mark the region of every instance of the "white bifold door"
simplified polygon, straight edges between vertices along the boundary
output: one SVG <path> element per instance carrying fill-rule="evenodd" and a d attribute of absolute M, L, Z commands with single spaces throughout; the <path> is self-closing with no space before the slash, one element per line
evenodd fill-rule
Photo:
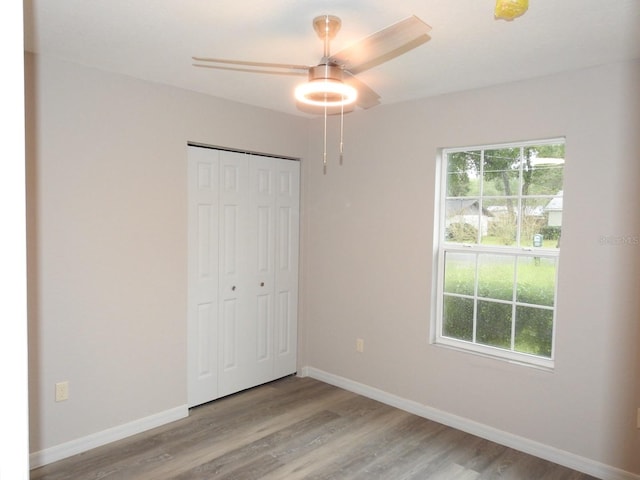
<path fill-rule="evenodd" d="M 188 404 L 193 406 L 294 373 L 296 369 L 299 203 L 299 161 L 193 146 L 188 146 L 189 171 L 188 230 Z"/>

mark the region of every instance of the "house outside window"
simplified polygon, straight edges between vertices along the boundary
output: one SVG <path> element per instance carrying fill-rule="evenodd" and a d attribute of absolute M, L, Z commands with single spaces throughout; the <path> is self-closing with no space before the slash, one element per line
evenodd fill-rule
<path fill-rule="evenodd" d="M 562 226 L 564 156 L 564 138 L 541 141 L 475 147 L 443 149 L 441 159 L 440 195 L 436 215 L 438 229 L 437 256 L 436 306 L 433 338 L 435 343 L 487 355 L 549 368 L 553 368 L 556 315 L 557 280 Z"/>

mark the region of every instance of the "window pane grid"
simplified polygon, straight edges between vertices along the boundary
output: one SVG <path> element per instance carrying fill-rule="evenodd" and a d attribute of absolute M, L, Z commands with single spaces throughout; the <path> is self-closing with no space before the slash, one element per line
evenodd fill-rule
<path fill-rule="evenodd" d="M 537 308 L 543 310 L 547 310 L 553 312 L 555 308 L 551 307 L 537 304 L 533 304 L 520 302 L 514 302 L 494 299 L 490 299 L 492 302 L 505 304 L 510 305 L 526 307 Z M 452 293 L 444 293 L 444 297 L 453 297 L 470 299 L 475 301 L 479 298 L 482 300 L 486 300 L 485 298 L 468 295 Z"/>
<path fill-rule="evenodd" d="M 564 163 L 564 140 L 472 149 L 452 149 L 444 152 L 443 188 L 440 223 L 442 232 L 439 249 L 439 296 L 437 341 L 454 345 L 461 343 L 473 346 L 472 350 L 506 352 L 499 355 L 517 359 L 523 357 L 525 362 L 547 365 L 553 358 L 553 341 L 557 269 L 560 239 L 560 222 L 562 207 L 562 174 Z M 550 158 L 541 157 L 551 152 Z"/>
<path fill-rule="evenodd" d="M 452 244 L 459 243 L 488 245 L 493 243 L 484 241 L 489 230 L 484 216 L 485 212 L 497 212 L 508 210 L 506 203 L 511 201 L 511 207 L 514 211 L 513 218 L 515 222 L 511 228 L 514 238 L 512 244 L 492 244 L 498 248 L 506 249 L 516 247 L 526 248 L 533 245 L 532 237 L 540 227 L 541 218 L 546 204 L 550 205 L 563 197 L 557 194 L 555 195 L 545 195 L 513 196 L 445 197 L 446 210 L 445 215 L 445 228 L 449 229 L 450 234 L 444 236 L 443 242 Z M 540 248 L 557 248 L 557 245 L 542 245 Z M 523 223 L 523 219 L 529 219 L 528 221 Z M 504 223 L 499 221 L 494 224 Z M 455 231 L 451 232 L 452 227 Z"/>
<path fill-rule="evenodd" d="M 455 331 L 455 326 L 445 326 L 442 335 L 452 339 L 459 339 L 485 345 L 484 341 L 478 338 L 478 326 L 479 322 L 478 315 L 481 308 L 488 309 L 493 303 L 499 309 L 505 310 L 497 305 L 501 305 L 510 309 L 509 345 L 503 344 L 488 343 L 487 346 L 506 349 L 514 352 L 518 351 L 517 342 L 517 335 L 519 327 L 517 323 L 520 317 L 519 310 L 525 308 L 548 312 L 553 315 L 554 307 L 535 303 L 522 302 L 517 300 L 518 284 L 518 269 L 514 268 L 510 299 L 502 299 L 482 295 L 479 290 L 480 262 L 481 254 L 471 254 L 474 258 L 473 265 L 475 270 L 473 275 L 474 285 L 473 294 L 456 293 L 445 291 L 442 296 L 446 299 L 465 299 L 458 305 L 466 305 L 467 311 L 471 306 L 471 315 L 466 314 L 466 321 L 471 323 L 471 336 L 460 332 L 469 329 L 463 323 L 456 326 L 461 330 Z M 528 259 L 533 257 L 528 255 L 514 254 L 516 261 L 522 258 Z M 445 312 L 445 324 L 447 321 L 447 312 Z M 451 330 L 451 335 L 447 335 L 447 330 Z M 471 256 L 466 251 L 464 255 Z M 545 356 L 550 357 L 550 352 Z M 445 266 L 445 276 L 447 271 Z"/>

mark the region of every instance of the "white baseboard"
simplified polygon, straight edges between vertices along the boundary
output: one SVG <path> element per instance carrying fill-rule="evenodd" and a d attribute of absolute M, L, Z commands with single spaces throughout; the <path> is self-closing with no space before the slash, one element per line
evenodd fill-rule
<path fill-rule="evenodd" d="M 629 472 L 559 449 L 482 424 L 465 418 L 400 397 L 361 383 L 308 366 L 301 368 L 300 376 L 307 376 L 344 389 L 451 427 L 546 460 L 550 461 L 604 480 L 640 480 L 640 475 Z"/>
<path fill-rule="evenodd" d="M 188 405 L 184 405 L 168 410 L 102 431 L 39 451 L 30 454 L 30 468 L 33 469 L 89 450 L 154 428 L 188 416 Z"/>

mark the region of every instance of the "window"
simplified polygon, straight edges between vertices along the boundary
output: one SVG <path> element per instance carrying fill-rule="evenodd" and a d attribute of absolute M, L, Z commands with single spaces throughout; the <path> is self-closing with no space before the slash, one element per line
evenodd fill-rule
<path fill-rule="evenodd" d="M 563 197 L 564 139 L 537 142 L 442 150 L 439 208 L 436 215 L 439 228 L 435 342 L 475 352 L 546 367 L 553 367 L 554 333 L 556 310 L 556 283 L 561 236 Z"/>

